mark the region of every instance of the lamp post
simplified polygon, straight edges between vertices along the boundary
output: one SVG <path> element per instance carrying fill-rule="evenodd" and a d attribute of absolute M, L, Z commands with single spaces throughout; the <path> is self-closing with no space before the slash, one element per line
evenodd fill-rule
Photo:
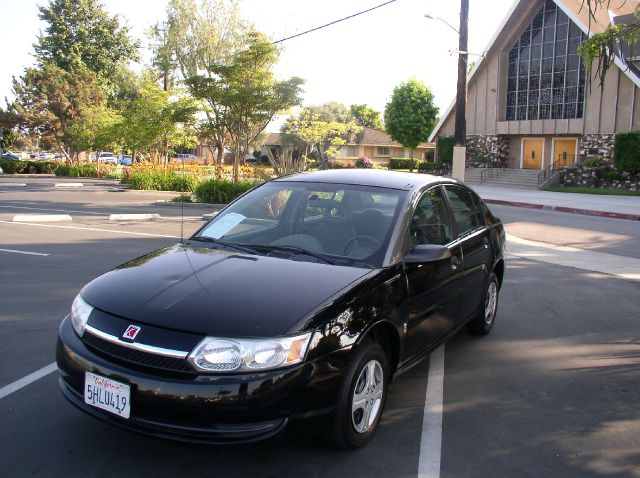
<path fill-rule="evenodd" d="M 459 38 L 458 59 L 458 70 L 457 89 L 455 109 L 455 144 L 453 154 L 452 175 L 453 179 L 464 180 L 466 161 L 466 106 L 467 84 L 468 44 L 468 22 L 469 0 L 461 0 L 460 21 L 460 25 L 459 30 L 454 27 L 442 18 L 436 17 L 429 14 L 424 14 L 425 18 L 441 21 L 458 34 Z"/>

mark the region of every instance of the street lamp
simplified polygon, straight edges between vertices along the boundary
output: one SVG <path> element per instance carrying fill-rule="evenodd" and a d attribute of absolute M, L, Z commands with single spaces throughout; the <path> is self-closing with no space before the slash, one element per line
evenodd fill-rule
<path fill-rule="evenodd" d="M 467 46 L 468 42 L 468 22 L 469 0 L 461 0 L 460 21 L 460 30 L 456 29 L 443 19 L 426 14 L 424 18 L 437 20 L 441 21 L 457 33 L 459 37 L 458 74 L 457 89 L 455 109 L 455 144 L 453 153 L 452 168 L 452 177 L 455 179 L 464 180 L 466 161 L 466 116 L 467 72 L 468 50 Z"/>
<path fill-rule="evenodd" d="M 427 14 L 424 15 L 425 18 L 433 20 L 437 20 L 442 22 L 450 28 L 457 34 L 459 35 L 459 31 L 449 23 L 445 20 L 439 17 L 437 17 L 427 13 Z"/>

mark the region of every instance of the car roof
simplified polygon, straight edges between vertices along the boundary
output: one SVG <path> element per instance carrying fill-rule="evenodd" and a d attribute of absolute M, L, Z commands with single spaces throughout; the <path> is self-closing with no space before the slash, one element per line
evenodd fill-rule
<path fill-rule="evenodd" d="M 273 181 L 313 182 L 326 183 L 338 183 L 368 186 L 373 186 L 396 189 L 409 190 L 443 182 L 458 183 L 457 181 L 444 177 L 425 174 L 411 173 L 371 169 L 334 169 L 300 173 L 280 177 Z"/>

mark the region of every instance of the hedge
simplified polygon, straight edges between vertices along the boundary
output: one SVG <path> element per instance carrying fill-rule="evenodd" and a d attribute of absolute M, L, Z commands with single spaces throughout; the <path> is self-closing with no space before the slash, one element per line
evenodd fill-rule
<path fill-rule="evenodd" d="M 395 170 L 396 169 L 418 169 L 420 161 L 418 159 L 404 158 L 391 158 L 389 164 L 389 169 Z"/>
<path fill-rule="evenodd" d="M 58 163 L 51 161 L 26 161 L 7 159 L 0 159 L 0 168 L 7 174 L 49 174 L 53 173 L 58 165 Z"/>
<path fill-rule="evenodd" d="M 455 145 L 455 136 L 438 136 L 437 139 L 437 148 L 438 162 L 443 163 L 452 164 L 453 156 L 453 149 Z"/>
<path fill-rule="evenodd" d="M 194 195 L 198 202 L 217 204 L 225 204 L 230 202 L 237 197 L 256 186 L 259 183 L 251 181 L 239 181 L 235 183 L 231 180 L 227 179 L 217 179 L 214 178 L 202 181 L 194 188 Z"/>
<path fill-rule="evenodd" d="M 176 191 L 183 192 L 194 191 L 198 183 L 198 178 L 192 174 L 179 174 L 170 170 L 166 171 L 158 170 L 139 170 L 131 173 L 126 181 L 129 185 L 131 189 L 140 190 Z"/>
<path fill-rule="evenodd" d="M 617 169 L 621 171 L 636 172 L 640 172 L 640 131 L 633 131 L 635 132 L 620 133 L 615 136 L 614 149 L 614 162 Z"/>

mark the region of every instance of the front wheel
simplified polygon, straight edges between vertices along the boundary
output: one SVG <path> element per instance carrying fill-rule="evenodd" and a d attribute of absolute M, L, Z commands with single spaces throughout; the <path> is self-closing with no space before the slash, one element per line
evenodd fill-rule
<path fill-rule="evenodd" d="M 485 335 L 489 333 L 494 324 L 497 311 L 499 292 L 499 283 L 496 275 L 492 272 L 489 278 L 481 310 L 480 310 L 475 318 L 468 322 L 467 326 L 470 332 L 477 335 Z"/>
<path fill-rule="evenodd" d="M 324 438 L 330 444 L 342 449 L 351 449 L 363 446 L 370 440 L 380 420 L 385 401 L 389 379 L 388 364 L 387 358 L 382 348 L 377 342 L 370 340 L 365 340 L 356 350 L 339 391 L 335 409 L 327 426 Z"/>

